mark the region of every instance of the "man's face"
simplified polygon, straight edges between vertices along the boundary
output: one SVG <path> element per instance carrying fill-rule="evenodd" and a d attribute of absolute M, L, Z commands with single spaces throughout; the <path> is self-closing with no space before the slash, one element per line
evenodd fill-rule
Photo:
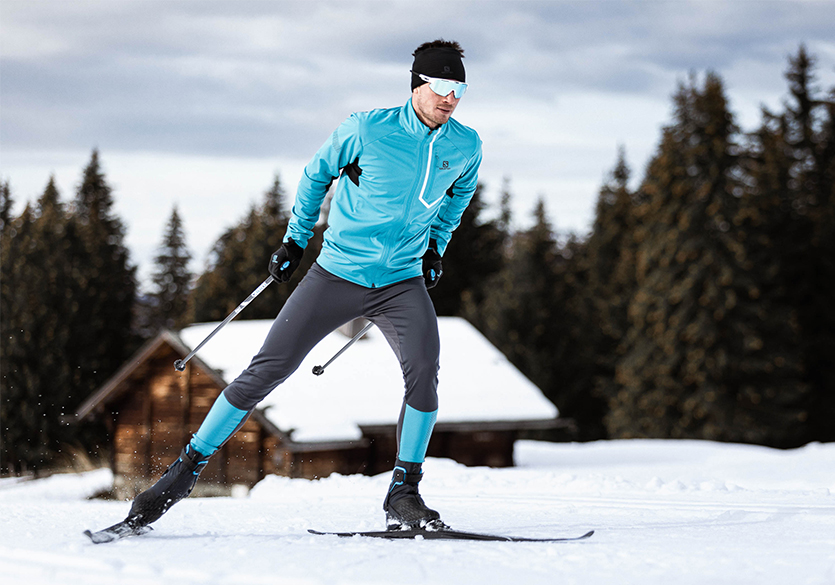
<path fill-rule="evenodd" d="M 435 93 L 430 87 L 428 83 L 424 83 L 413 90 L 412 101 L 413 106 L 419 119 L 432 130 L 447 122 L 454 111 L 460 99 L 455 98 L 453 91 L 445 96 L 441 96 Z"/>

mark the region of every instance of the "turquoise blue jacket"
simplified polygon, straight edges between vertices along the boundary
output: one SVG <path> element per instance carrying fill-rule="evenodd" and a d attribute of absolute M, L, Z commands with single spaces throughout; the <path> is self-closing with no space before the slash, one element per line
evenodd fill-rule
<path fill-rule="evenodd" d="M 365 287 L 379 287 L 422 275 L 422 259 L 431 239 L 437 240 L 438 252 L 442 255 L 476 188 L 482 154 L 481 141 L 476 132 L 452 118 L 433 132 L 419 120 L 410 100 L 402 107 L 355 113 L 343 122 L 309 162 L 300 181 L 285 240 L 290 238 L 305 248 L 319 217 L 320 209 L 332 181 L 339 179 L 330 207 L 322 251 L 316 262 L 333 274 Z"/>

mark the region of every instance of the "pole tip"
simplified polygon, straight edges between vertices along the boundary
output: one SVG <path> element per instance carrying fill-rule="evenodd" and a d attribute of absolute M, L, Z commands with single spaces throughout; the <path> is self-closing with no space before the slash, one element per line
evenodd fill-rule
<path fill-rule="evenodd" d="M 174 362 L 174 367 L 176 370 L 181 372 L 185 370 L 185 363 L 181 360 L 179 359 Z"/>
<path fill-rule="evenodd" d="M 313 367 L 312 372 L 313 374 L 318 376 L 321 375 L 324 371 L 324 367 L 320 365 L 318 365 Z"/>

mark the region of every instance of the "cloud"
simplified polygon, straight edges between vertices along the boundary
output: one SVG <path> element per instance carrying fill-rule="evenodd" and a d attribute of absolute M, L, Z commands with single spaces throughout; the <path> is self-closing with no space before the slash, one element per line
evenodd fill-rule
<path fill-rule="evenodd" d="M 114 149 L 244 156 L 289 155 L 297 149 L 311 150 L 352 110 L 402 103 L 407 95 L 407 70 L 414 45 L 433 36 L 459 37 L 466 46 L 473 94 L 500 104 L 504 96 L 524 96 L 532 103 L 549 103 L 566 93 L 637 94 L 670 95 L 676 79 L 692 70 L 734 70 L 741 63 L 757 64 L 778 62 L 801 41 L 827 39 L 835 9 L 823 2 L 420 2 L 164 2 L 123 0 L 119 2 L 11 2 L 4 9 L 2 142 L 7 148 L 86 147 L 96 144 Z M 273 136 L 294 137 L 276 141 Z"/>
<path fill-rule="evenodd" d="M 53 171 L 60 168 L 64 195 L 70 195 L 77 177 L 70 179 L 66 160 L 77 161 L 76 175 L 97 146 L 121 197 L 130 202 L 129 232 L 142 250 L 149 248 L 147 237 L 159 238 L 172 203 L 182 197 L 183 184 L 201 185 L 187 202 L 222 211 L 216 220 L 183 212 L 185 220 L 199 222 L 202 242 L 218 236 L 232 216 L 222 191 L 209 188 L 208 183 L 227 180 L 206 169 L 222 169 L 225 174 L 248 173 L 232 200 L 250 201 L 269 187 L 272 172 L 279 169 L 291 195 L 301 166 L 326 139 L 337 124 L 353 111 L 401 105 L 408 98 L 410 55 L 420 42 L 439 37 L 459 40 L 465 48 L 470 88 L 455 117 L 479 130 L 486 148 L 482 175 L 489 197 L 496 194 L 504 176 L 511 176 L 520 221 L 525 221 L 537 197 L 544 197 L 557 227 L 584 232 L 590 224 L 597 193 L 622 144 L 638 178 L 670 116 L 670 96 L 691 71 L 716 70 L 727 83 L 731 107 L 746 125 L 757 124 L 761 102 L 776 108 L 787 91 L 782 72 L 802 41 L 819 58 L 821 87 L 835 86 L 834 2 L 610 1 L 299 1 L 75 0 L 3 0 L 0 36 L 0 147 L 3 173 L 20 199 L 35 199 Z M 170 177 L 145 188 L 133 185 L 142 175 Z M 151 212 L 139 211 L 143 202 L 152 202 Z"/>

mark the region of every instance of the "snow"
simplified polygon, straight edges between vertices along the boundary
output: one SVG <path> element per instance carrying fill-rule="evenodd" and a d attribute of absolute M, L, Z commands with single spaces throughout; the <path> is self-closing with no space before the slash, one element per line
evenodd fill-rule
<path fill-rule="evenodd" d="M 94 546 L 80 533 L 87 528 L 103 528 L 125 517 L 128 503 L 86 499 L 111 481 L 107 471 L 29 481 L 0 480 L 0 580 L 4 585 L 171 584 L 490 584 L 494 583 L 610 585 L 614 583 L 657 584 L 835 584 L 835 445 L 813 444 L 791 451 L 704 442 L 635 440 L 574 444 L 516 443 L 517 467 L 506 469 L 468 468 L 445 459 L 428 459 L 422 491 L 426 499 L 456 528 L 536 537 L 581 534 L 592 527 L 596 532 L 590 540 L 570 543 L 489 543 L 446 541 L 384 541 L 308 535 L 307 528 L 326 530 L 379 529 L 383 526 L 381 502 L 389 476 L 335 476 L 313 481 L 272 476 L 262 480 L 245 498 L 190 498 L 178 504 L 156 524 L 150 535 Z"/>
<path fill-rule="evenodd" d="M 403 392 L 403 376 L 396 358 L 381 332 L 374 326 L 369 332 L 329 366 L 321 376 L 311 374 L 314 365 L 323 365 L 348 342 L 349 338 L 338 332 L 331 333 L 312 350 L 295 374 L 268 396 L 259 406 L 279 429 L 291 432 L 294 441 L 354 440 L 361 437 L 360 424 L 395 424 L 401 408 Z M 558 412 L 551 402 L 482 335 L 464 319 L 442 316 L 439 320 L 441 344 L 438 423 L 486 421 L 548 420 L 556 417 Z M 231 323 L 201 349 L 198 355 L 207 365 L 221 372 L 225 382 L 230 382 L 243 370 L 260 347 L 272 324 L 271 320 L 250 320 Z M 187 327 L 178 334 L 187 346 L 196 347 L 218 324 L 208 323 Z"/>

